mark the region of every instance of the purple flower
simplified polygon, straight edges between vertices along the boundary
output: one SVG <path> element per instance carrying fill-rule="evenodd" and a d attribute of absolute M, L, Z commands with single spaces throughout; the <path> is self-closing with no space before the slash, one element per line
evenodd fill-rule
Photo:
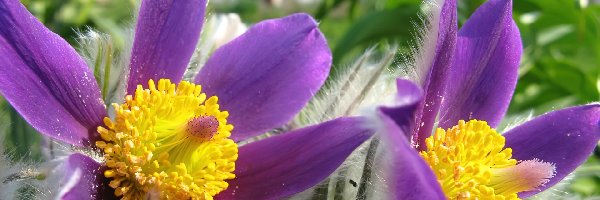
<path fill-rule="evenodd" d="M 345 117 L 289 132 L 237 147 L 236 143 L 264 133 L 285 124 L 298 113 L 320 88 L 328 74 L 331 62 L 331 53 L 314 20 L 306 14 L 297 14 L 282 18 L 260 22 L 236 39 L 216 50 L 195 79 L 194 84 L 180 81 L 197 43 L 204 19 L 206 0 L 182 1 L 163 0 L 155 1 L 142 1 L 131 58 L 126 100 L 120 104 L 112 104 L 117 114 L 114 119 L 107 118 L 107 112 L 94 76 L 84 61 L 68 43 L 47 29 L 16 0 L 0 0 L 0 92 L 32 126 L 46 136 L 77 146 L 102 150 L 105 162 L 100 163 L 83 154 L 71 154 L 59 169 L 66 174 L 58 184 L 63 188 L 59 197 L 64 199 L 111 198 L 116 194 L 132 198 L 156 195 L 172 195 L 168 197 L 195 197 L 227 199 L 278 199 L 304 190 L 318 183 L 336 169 L 351 152 L 371 135 L 370 131 L 360 126 L 362 118 Z"/>
<path fill-rule="evenodd" d="M 397 199 L 459 199 L 474 198 L 487 199 L 500 196 L 507 198 L 527 198 L 556 184 L 586 160 L 600 140 L 600 104 L 596 103 L 553 111 L 535 118 L 500 135 L 494 129 L 503 118 L 515 88 L 522 47 L 519 31 L 512 17 L 512 0 L 490 0 L 481 6 L 457 32 L 456 0 L 446 0 L 441 8 L 437 41 L 429 70 L 420 87 L 400 78 L 397 82 L 399 106 L 383 107 L 378 110 L 385 131 L 382 136 L 389 146 L 391 170 L 390 183 L 393 197 Z M 432 131 L 436 123 L 438 127 L 432 137 Z"/>

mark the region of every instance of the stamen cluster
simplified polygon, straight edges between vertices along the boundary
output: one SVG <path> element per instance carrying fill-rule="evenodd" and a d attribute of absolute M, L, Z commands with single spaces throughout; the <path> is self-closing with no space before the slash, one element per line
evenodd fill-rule
<path fill-rule="evenodd" d="M 144 89 L 139 84 L 134 96 L 128 95 L 124 104 L 119 105 L 113 104 L 116 115 L 114 121 L 109 118 L 104 119 L 105 127 L 98 127 L 98 131 L 104 141 L 97 141 L 95 145 L 103 151 L 108 169 L 104 172 L 105 176 L 111 179 L 110 187 L 115 188 L 115 195 L 127 199 L 141 199 L 156 195 L 162 199 L 213 199 L 214 196 L 228 187 L 226 180 L 235 178 L 234 171 L 238 150 L 237 145 L 233 140 L 229 139 L 233 126 L 227 123 L 228 111 L 219 111 L 218 98 L 214 96 L 206 99 L 206 94 L 201 92 L 201 86 L 184 81 L 177 85 L 173 84 L 167 79 L 161 79 L 156 86 L 153 80 L 148 81 L 149 89 Z"/>
<path fill-rule="evenodd" d="M 446 196 L 450 199 L 518 199 L 518 192 L 533 190 L 544 183 L 554 175 L 554 165 L 536 160 L 531 160 L 520 162 L 512 158 L 512 148 L 505 148 L 505 138 L 493 129 L 484 121 L 472 120 L 468 122 L 461 120 L 458 125 L 446 130 L 438 128 L 434 135 L 426 139 L 427 150 L 420 153 L 424 160 L 430 165 L 438 179 Z M 537 174 L 533 176 L 517 176 L 520 174 Z"/>

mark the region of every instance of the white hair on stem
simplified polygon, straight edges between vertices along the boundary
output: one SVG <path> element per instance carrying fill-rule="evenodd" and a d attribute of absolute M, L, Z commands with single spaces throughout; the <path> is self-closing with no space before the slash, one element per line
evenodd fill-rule
<path fill-rule="evenodd" d="M 441 11 L 444 4 L 445 0 L 425 0 L 422 5 L 422 14 L 419 15 L 419 20 L 422 25 L 415 25 L 416 30 L 416 34 L 414 34 L 415 41 L 411 42 L 412 46 L 410 53 L 403 58 L 403 65 L 407 65 L 403 69 L 408 69 L 413 71 L 405 71 L 405 77 L 420 85 L 423 85 L 429 73 L 431 67 L 433 63 L 436 52 L 439 30 L 439 26 Z"/>
<path fill-rule="evenodd" d="M 5 142 L 6 130 L 10 122 L 10 118 L 6 117 L 6 113 L 3 109 L 0 115 L 1 121 L 7 122 L 0 125 L 0 195 L 1 193 L 0 199 L 33 199 L 37 189 L 35 180 L 40 178 L 44 175 L 38 171 L 38 163 L 31 161 L 27 161 L 23 159 L 17 159 L 11 152 L 11 150 L 4 146 Z"/>
<path fill-rule="evenodd" d="M 496 129 L 498 133 L 505 133 L 518 126 L 534 118 L 534 114 L 533 110 L 527 112 L 522 114 L 510 115 L 506 115 L 499 125 Z"/>
<path fill-rule="evenodd" d="M 93 72 L 95 77 L 102 92 L 104 102 L 108 105 L 112 103 L 121 103 L 124 97 L 127 82 L 127 78 L 129 71 L 129 65 L 133 43 L 134 28 L 132 26 L 124 29 L 124 42 L 123 48 L 116 45 L 111 35 L 101 33 L 89 28 L 83 31 L 79 31 L 77 41 L 79 45 L 78 52 L 85 60 Z"/>
<path fill-rule="evenodd" d="M 347 116 L 360 114 L 359 111 L 367 105 L 376 105 L 385 102 L 391 102 L 395 93 L 394 78 L 388 68 L 392 63 L 395 57 L 397 46 L 393 45 L 385 50 L 383 55 L 378 56 L 373 48 L 369 49 L 352 64 L 345 68 L 344 70 L 336 80 L 332 80 L 326 85 L 320 91 L 299 114 L 292 123 L 292 127 L 301 127 L 326 121 L 342 116 Z"/>
<path fill-rule="evenodd" d="M 5 146 L 0 145 L 2 149 L 0 152 L 0 194 L 3 194 L 2 198 L 10 199 L 14 199 L 24 197 L 20 194 L 19 189 L 26 186 L 27 182 L 25 177 L 27 170 L 29 167 L 25 162 L 19 161 L 14 161 L 12 156 L 4 150 Z M 0 141 L 0 144 L 4 144 L 4 141 Z"/>
<path fill-rule="evenodd" d="M 374 47 L 366 50 L 364 54 L 357 58 L 355 62 L 344 69 L 335 80 L 331 80 L 300 113 L 285 129 L 294 129 L 331 120 L 338 117 L 356 115 L 384 102 L 389 103 L 393 101 L 396 93 L 394 70 L 389 67 L 400 67 L 393 64 L 396 54 L 397 45 L 393 45 L 380 52 L 376 52 Z M 369 142 L 365 142 L 355 150 L 339 168 L 327 179 L 320 184 L 302 193 L 295 195 L 289 199 L 308 199 L 312 198 L 321 199 L 356 199 L 358 185 L 360 182 L 364 165 L 364 156 L 369 146 Z"/>

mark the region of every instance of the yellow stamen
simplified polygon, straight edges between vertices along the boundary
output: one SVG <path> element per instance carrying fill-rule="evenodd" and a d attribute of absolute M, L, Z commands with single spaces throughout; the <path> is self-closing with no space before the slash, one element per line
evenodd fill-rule
<path fill-rule="evenodd" d="M 430 165 L 438 179 L 444 192 L 449 199 L 519 199 L 516 193 L 532 190 L 542 185 L 554 175 L 555 168 L 552 164 L 542 162 L 538 160 L 531 160 L 519 162 L 512 158 L 512 148 L 504 148 L 505 138 L 487 125 L 485 121 L 472 120 L 468 122 L 461 120 L 458 125 L 447 130 L 437 128 L 435 134 L 426 139 L 427 150 L 419 152 L 422 158 Z"/>
<path fill-rule="evenodd" d="M 108 186 L 115 188 L 115 195 L 127 199 L 141 199 L 158 194 L 161 199 L 213 199 L 214 196 L 228 187 L 226 180 L 235 178 L 234 171 L 238 153 L 237 145 L 233 140 L 229 139 L 233 126 L 227 123 L 228 111 L 219 111 L 218 98 L 214 96 L 207 99 L 205 94 L 201 92 L 201 86 L 184 81 L 177 85 L 173 84 L 167 79 L 160 79 L 157 86 L 152 79 L 148 82 L 149 89 L 144 89 L 139 84 L 134 96 L 128 95 L 124 104 L 119 105 L 113 104 L 116 116 L 114 120 L 104 118 L 105 127 L 98 127 L 98 131 L 104 141 L 97 141 L 95 145 L 103 151 L 108 169 L 104 173 L 105 177 L 112 179 Z"/>

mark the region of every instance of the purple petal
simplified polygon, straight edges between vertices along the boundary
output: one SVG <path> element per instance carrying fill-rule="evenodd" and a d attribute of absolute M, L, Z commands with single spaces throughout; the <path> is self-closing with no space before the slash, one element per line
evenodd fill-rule
<path fill-rule="evenodd" d="M 196 78 L 195 82 L 201 84 L 207 95 L 218 95 L 223 110 L 229 111 L 230 115 L 229 120 L 235 127 L 232 134 L 234 140 L 239 141 L 263 133 L 268 130 L 281 126 L 293 118 L 298 111 L 306 104 L 319 89 L 328 75 L 331 63 L 331 53 L 323 36 L 319 30 L 313 18 L 305 14 L 295 14 L 284 18 L 263 21 L 250 28 L 246 33 L 215 51 L 204 67 Z"/>
<path fill-rule="evenodd" d="M 55 172 L 61 176 L 58 186 L 61 190 L 57 199 L 69 200 L 90 199 L 111 199 L 112 194 L 107 195 L 101 191 L 106 187 L 103 183 L 101 164 L 87 156 L 77 153 L 69 156 L 65 161 L 65 162 L 58 166 L 59 171 Z"/>
<path fill-rule="evenodd" d="M 398 94 L 396 100 L 396 105 L 389 107 L 381 107 L 380 110 L 387 115 L 390 119 L 394 120 L 404 133 L 406 138 L 410 138 L 412 136 L 411 133 L 412 128 L 414 128 L 413 118 L 415 111 L 417 107 L 421 101 L 423 94 L 422 89 L 410 81 L 402 79 L 397 79 L 397 88 Z"/>
<path fill-rule="evenodd" d="M 200 36 L 200 32 L 203 24 L 206 5 L 206 0 L 188 0 L 184 1 L 164 0 L 157 0 L 155 1 L 142 1 L 137 24 L 130 65 L 130 71 L 128 85 L 128 94 L 134 94 L 137 84 L 142 84 L 146 86 L 148 80 L 152 79 L 156 81 L 162 78 L 167 78 L 174 82 L 180 82 L 194 51 Z"/>
<path fill-rule="evenodd" d="M 93 74 L 76 52 L 67 42 L 46 28 L 16 0 L 0 0 L 0 92 L 31 125 L 42 133 L 56 139 L 79 145 L 84 141 L 89 139 L 94 140 L 98 135 L 95 130 L 97 126 L 101 124 L 106 112 L 96 81 Z"/>
<path fill-rule="evenodd" d="M 418 144 L 424 144 L 425 138 L 430 137 L 440 107 L 449 69 L 453 61 L 456 43 L 457 31 L 457 17 L 456 0 L 445 0 L 440 15 L 438 37 L 435 52 L 429 74 L 423 85 L 425 97 L 420 104 L 415 117 L 415 125 L 413 132 L 413 140 Z M 421 145 L 422 149 L 426 145 Z"/>
<path fill-rule="evenodd" d="M 392 199 L 416 200 L 427 199 L 433 200 L 438 199 L 442 200 L 446 198 L 436 177 L 427 163 L 418 154 L 416 150 L 411 147 L 408 138 L 405 137 L 406 133 L 390 118 L 380 110 L 378 114 L 381 120 L 384 129 L 381 136 L 385 146 L 389 152 L 389 158 L 386 160 L 390 166 L 387 173 L 391 191 Z M 409 119 L 412 115 L 412 112 L 406 112 L 404 116 Z"/>
<path fill-rule="evenodd" d="M 555 163 L 556 168 L 556 174 L 548 183 L 534 191 L 520 193 L 518 197 L 525 198 L 531 196 L 552 186 L 559 182 L 587 159 L 593 151 L 600 139 L 600 104 L 593 104 L 591 105 L 579 106 L 551 112 L 536 118 L 505 133 L 506 141 L 506 147 L 512 148 L 513 152 L 513 158 L 520 160 L 526 160 L 539 159 L 545 162 Z"/>
<path fill-rule="evenodd" d="M 503 117 L 507 109 L 516 85 L 518 68 L 522 51 L 522 44 L 518 28 L 512 18 L 512 0 L 490 0 L 481 6 L 470 18 L 460 30 L 459 34 L 454 63 L 448 74 L 448 82 L 440 112 L 440 127 L 447 128 L 454 126 L 461 120 L 477 119 L 487 121 L 490 126 L 496 127 Z"/>
<path fill-rule="evenodd" d="M 363 126 L 364 119 L 355 117 L 340 118 L 317 125 L 304 128 L 272 137 L 240 147 L 235 173 L 237 178 L 231 181 L 227 190 L 217 196 L 221 199 L 279 199 L 305 190 L 317 184 L 338 168 L 351 152 L 371 136 L 372 132 Z"/>

